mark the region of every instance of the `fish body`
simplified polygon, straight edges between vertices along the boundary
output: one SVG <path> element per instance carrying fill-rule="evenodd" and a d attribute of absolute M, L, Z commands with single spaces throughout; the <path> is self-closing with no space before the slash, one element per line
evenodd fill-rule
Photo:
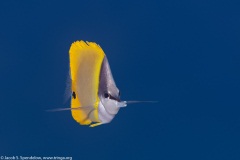
<path fill-rule="evenodd" d="M 69 51 L 70 61 L 70 68 L 71 90 L 72 94 L 71 99 L 71 108 L 72 116 L 79 124 L 84 125 L 89 125 L 92 127 L 103 124 L 111 122 L 121 107 L 126 107 L 126 101 L 120 101 L 120 93 L 114 81 L 108 61 L 106 56 L 104 52 L 100 46 L 93 42 L 75 41 L 71 46 Z"/>
<path fill-rule="evenodd" d="M 73 119 L 81 125 L 90 125 L 90 127 L 93 127 L 111 122 L 118 112 L 120 108 L 125 107 L 129 104 L 138 103 L 154 103 L 158 101 L 120 101 L 120 92 L 116 85 L 112 75 L 109 63 L 107 58 L 104 52 L 101 47 L 97 44 L 93 42 L 75 41 L 71 46 L 69 51 L 70 67 L 70 73 L 67 82 L 66 98 L 71 97 L 71 108 L 60 108 L 49 110 L 47 111 L 62 111 L 71 110 L 72 115 Z"/>

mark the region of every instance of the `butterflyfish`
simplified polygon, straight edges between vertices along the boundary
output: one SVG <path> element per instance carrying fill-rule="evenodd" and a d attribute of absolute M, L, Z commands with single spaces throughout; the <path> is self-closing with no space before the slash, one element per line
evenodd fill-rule
<path fill-rule="evenodd" d="M 72 118 L 81 125 L 90 125 L 90 127 L 93 127 L 111 122 L 118 112 L 120 108 L 125 107 L 130 103 L 147 102 L 154 102 L 152 101 L 120 101 L 120 92 L 116 85 L 112 75 L 108 60 L 104 52 L 101 47 L 97 44 L 93 42 L 86 42 L 82 41 L 77 41 L 72 44 L 69 51 L 70 67 L 71 101 L 71 108 L 60 108 L 51 111 L 56 111 L 71 110 Z"/>

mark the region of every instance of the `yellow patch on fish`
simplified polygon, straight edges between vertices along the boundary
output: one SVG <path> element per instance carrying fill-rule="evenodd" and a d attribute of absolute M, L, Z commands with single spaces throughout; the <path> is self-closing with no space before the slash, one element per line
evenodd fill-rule
<path fill-rule="evenodd" d="M 72 92 L 73 94 L 71 102 L 71 108 L 81 108 L 79 109 L 72 109 L 72 115 L 75 120 L 82 125 L 89 125 L 92 121 L 99 122 L 98 111 L 99 99 L 98 95 L 99 81 L 101 67 L 105 54 L 101 47 L 95 43 L 91 42 L 77 41 L 71 45 L 69 52 L 70 58 L 70 69 L 72 84 Z"/>

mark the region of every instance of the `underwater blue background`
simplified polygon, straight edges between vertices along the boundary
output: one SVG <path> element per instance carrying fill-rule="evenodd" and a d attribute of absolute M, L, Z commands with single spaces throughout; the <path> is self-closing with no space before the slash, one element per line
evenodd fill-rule
<path fill-rule="evenodd" d="M 0 1 L 0 4 L 0 113 L 0 156 L 71 156 L 74 160 L 93 159 L 117 160 L 128 159 L 195 160 L 240 160 L 240 72 L 240 1 L 207 0 L 197 1 L 186 0 L 182 1 L 175 0 L 161 1 L 105 1 L 14 1 Z M 63 98 L 69 66 L 68 51 L 71 43 L 77 40 L 92 41 L 98 43 L 104 50 L 108 58 L 116 84 L 121 91 L 123 100 L 156 100 L 160 102 L 151 104 L 134 104 L 122 109 L 111 123 L 93 128 L 81 126 L 75 122 L 69 112 L 44 112 L 48 109 L 70 106 L 63 103 Z"/>

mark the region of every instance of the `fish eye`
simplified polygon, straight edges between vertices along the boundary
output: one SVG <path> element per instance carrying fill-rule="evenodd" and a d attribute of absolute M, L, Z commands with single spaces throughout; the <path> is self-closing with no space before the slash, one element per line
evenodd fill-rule
<path fill-rule="evenodd" d="M 110 98 L 112 96 L 108 93 L 104 93 L 104 97 L 106 98 Z"/>

